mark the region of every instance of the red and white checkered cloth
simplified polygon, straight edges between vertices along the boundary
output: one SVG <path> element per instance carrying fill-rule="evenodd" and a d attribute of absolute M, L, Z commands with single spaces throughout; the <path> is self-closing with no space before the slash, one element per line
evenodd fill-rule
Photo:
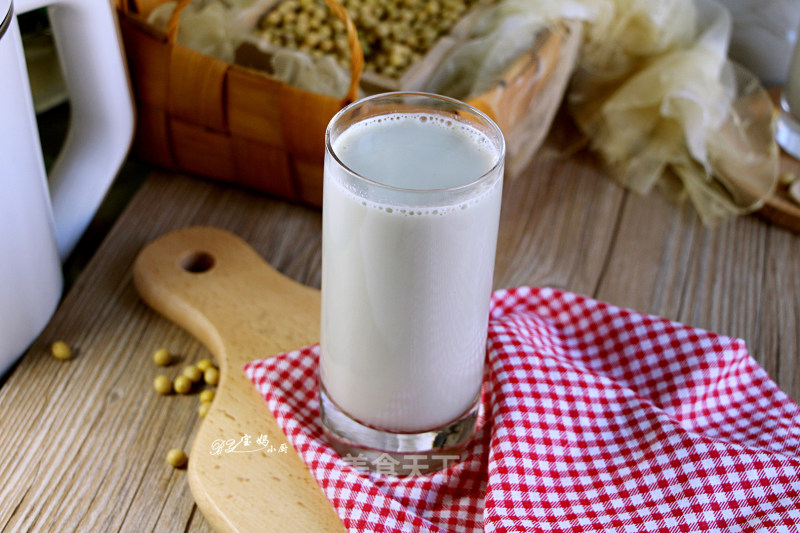
<path fill-rule="evenodd" d="M 459 463 L 432 475 L 406 477 L 364 473 L 352 467 L 353 458 L 342 459 L 324 442 L 318 419 L 317 376 L 318 345 L 249 364 L 245 369 L 350 532 L 409 532 L 517 532 L 540 531 L 569 532 L 800 531 L 800 410 L 750 357 L 743 342 L 558 290 L 522 287 L 493 294 L 488 343 L 488 375 L 483 396 L 486 419 Z"/>

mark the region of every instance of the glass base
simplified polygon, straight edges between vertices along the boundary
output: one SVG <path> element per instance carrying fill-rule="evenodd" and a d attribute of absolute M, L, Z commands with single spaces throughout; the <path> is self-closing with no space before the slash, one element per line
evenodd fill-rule
<path fill-rule="evenodd" d="M 401 476 L 422 474 L 444 469 L 458 461 L 461 452 L 474 435 L 481 408 L 479 395 L 469 410 L 456 420 L 442 427 L 419 433 L 397 433 L 376 429 L 358 422 L 342 411 L 331 401 L 322 385 L 320 385 L 320 416 L 326 439 L 345 461 L 355 468 L 385 474 Z"/>
<path fill-rule="evenodd" d="M 779 145 L 789 154 L 796 159 L 800 160 L 800 123 L 788 110 L 788 105 L 782 96 L 777 123 L 776 140 Z"/>

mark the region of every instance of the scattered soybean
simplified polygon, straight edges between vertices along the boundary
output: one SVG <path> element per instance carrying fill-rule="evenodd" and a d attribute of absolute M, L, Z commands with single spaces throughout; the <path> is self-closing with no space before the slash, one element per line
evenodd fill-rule
<path fill-rule="evenodd" d="M 213 367 L 209 367 L 204 373 L 204 377 L 205 383 L 212 386 L 216 386 L 218 384 L 220 375 L 218 370 Z"/>
<path fill-rule="evenodd" d="M 168 463 L 175 468 L 181 468 L 185 466 L 188 460 L 186 453 L 181 449 L 171 449 L 167 454 L 166 458 Z"/>
<path fill-rule="evenodd" d="M 199 399 L 201 403 L 210 403 L 214 400 L 215 394 L 214 390 L 210 389 L 206 389 L 201 392 L 199 396 Z"/>
<path fill-rule="evenodd" d="M 183 369 L 183 373 L 182 374 L 194 383 L 199 382 L 203 377 L 203 373 L 198 367 L 193 365 L 189 365 Z"/>
<path fill-rule="evenodd" d="M 200 359 L 202 360 L 198 361 L 196 365 L 198 369 L 204 372 L 209 368 L 214 366 L 212 361 L 208 359 Z"/>
<path fill-rule="evenodd" d="M 71 349 L 69 345 L 62 341 L 56 341 L 51 347 L 51 352 L 53 356 L 57 359 L 62 360 L 67 360 L 71 358 L 72 354 Z"/>
<path fill-rule="evenodd" d="M 156 365 L 161 366 L 168 366 L 172 361 L 172 355 L 170 351 L 165 348 L 160 348 L 154 352 L 153 356 L 153 360 Z"/>
<path fill-rule="evenodd" d="M 181 394 L 188 394 L 191 390 L 192 386 L 192 382 L 187 376 L 181 375 L 176 378 L 174 382 L 174 387 L 175 391 Z"/>
<path fill-rule="evenodd" d="M 171 393 L 173 388 L 172 380 L 168 376 L 164 375 L 160 375 L 155 378 L 154 383 L 154 387 L 157 392 L 163 395 L 167 395 Z"/>

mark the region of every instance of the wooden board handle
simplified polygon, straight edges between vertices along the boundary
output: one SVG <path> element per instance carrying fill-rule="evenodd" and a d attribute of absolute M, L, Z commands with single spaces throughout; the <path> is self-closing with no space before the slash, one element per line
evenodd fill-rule
<path fill-rule="evenodd" d="M 274 270 L 245 242 L 231 233 L 216 228 L 195 227 L 178 230 L 161 237 L 144 248 L 135 261 L 133 272 L 136 289 L 147 304 L 197 337 L 214 355 L 220 367 L 221 378 L 215 399 L 198 432 L 191 450 L 188 473 L 192 493 L 203 514 L 217 531 L 245 532 L 286 531 L 344 532 L 343 525 L 305 465 L 290 445 L 288 453 L 262 451 L 244 452 L 219 452 L 217 442 L 266 435 L 275 449 L 288 442 L 260 396 L 241 370 L 247 362 L 316 342 L 319 336 L 319 292 L 297 283 Z"/>

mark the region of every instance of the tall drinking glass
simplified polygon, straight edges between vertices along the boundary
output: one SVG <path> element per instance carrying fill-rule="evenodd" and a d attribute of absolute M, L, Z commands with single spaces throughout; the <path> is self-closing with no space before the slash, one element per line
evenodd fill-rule
<path fill-rule="evenodd" d="M 388 93 L 357 101 L 334 116 L 327 129 L 324 181 L 320 383 L 321 417 L 328 438 L 343 456 L 359 458 L 361 466 L 401 475 L 440 468 L 471 439 L 476 424 L 485 359 L 488 318 L 502 191 L 505 144 L 499 128 L 482 112 L 457 100 L 423 93 Z"/>

